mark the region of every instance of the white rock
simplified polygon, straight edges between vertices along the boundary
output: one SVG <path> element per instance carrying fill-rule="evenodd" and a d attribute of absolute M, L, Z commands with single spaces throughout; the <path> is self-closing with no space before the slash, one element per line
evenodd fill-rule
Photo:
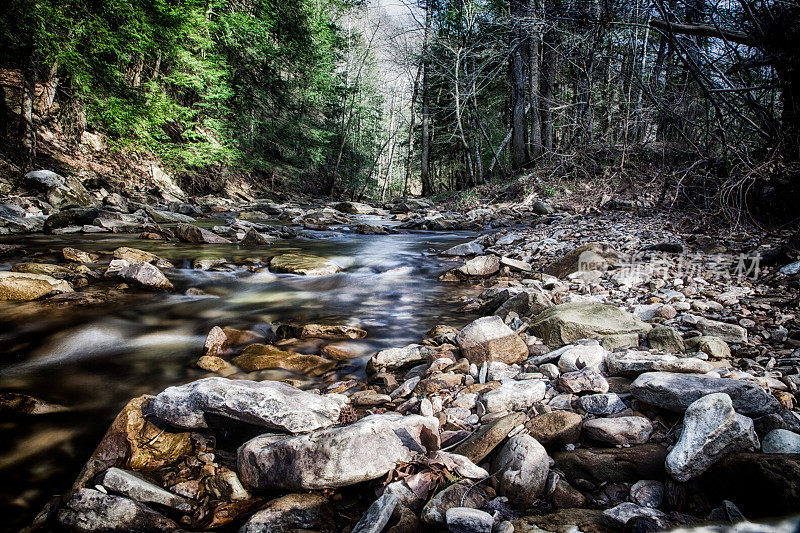
<path fill-rule="evenodd" d="M 431 352 L 431 348 L 416 344 L 412 344 L 402 348 L 392 348 L 380 351 L 371 358 L 369 363 L 370 369 L 377 371 L 380 370 L 390 370 L 400 368 L 404 366 L 423 362 Z"/>
<path fill-rule="evenodd" d="M 648 419 L 637 416 L 626 416 L 628 417 L 601 418 L 585 421 L 582 428 L 585 435 L 594 440 L 611 444 L 643 444 L 647 442 L 653 431 L 653 427 L 651 423 Z"/>
<path fill-rule="evenodd" d="M 367 416 L 348 426 L 324 429 L 308 434 L 290 437 L 269 434 L 254 438 L 238 449 L 238 468 L 242 480 L 247 487 L 265 489 L 312 490 L 345 486 L 381 477 L 391 470 L 399 462 L 412 462 L 427 451 L 423 444 L 422 432 L 438 439 L 438 423 L 437 418 L 390 413 Z"/>
<path fill-rule="evenodd" d="M 592 345 L 580 345 L 572 346 L 562 352 L 558 361 L 558 367 L 561 372 L 570 372 L 579 370 L 586 367 L 600 367 L 605 359 L 607 351 L 597 343 Z"/>
<path fill-rule="evenodd" d="M 446 520 L 449 531 L 453 533 L 491 533 L 494 522 L 493 516 L 486 512 L 476 509 L 465 507 L 451 507 L 446 512 Z"/>
<path fill-rule="evenodd" d="M 491 362 L 497 361 L 508 364 L 512 364 L 528 358 L 528 348 L 524 341 L 506 325 L 499 316 L 489 316 L 477 319 L 462 329 L 456 336 L 456 342 L 459 346 L 463 355 L 472 363 L 481 364 L 486 361 Z"/>
<path fill-rule="evenodd" d="M 543 446 L 535 439 L 527 434 L 519 434 L 509 439 L 498 454 L 493 463 L 492 469 L 498 480 L 501 494 L 512 500 L 519 502 L 523 508 L 531 506 L 544 492 L 550 465 L 550 460 Z"/>
<path fill-rule="evenodd" d="M 522 381 L 508 381 L 503 383 L 495 389 L 483 394 L 483 402 L 488 413 L 493 413 L 505 411 L 511 411 L 524 410 L 530 407 L 536 402 L 540 401 L 545 397 L 546 387 L 544 381 L 536 380 L 526 380 Z"/>
<path fill-rule="evenodd" d="M 136 474 L 112 466 L 102 474 L 100 481 L 104 487 L 109 490 L 143 503 L 153 503 L 183 511 L 190 511 L 192 507 L 188 500 L 170 492 L 148 481 Z"/>
<path fill-rule="evenodd" d="M 605 510 L 602 514 L 604 519 L 611 525 L 618 528 L 623 528 L 627 522 L 633 518 L 640 517 L 651 519 L 661 528 L 665 527 L 666 523 L 664 520 L 667 516 L 666 514 L 653 508 L 645 507 L 629 502 L 624 502 L 610 509 Z"/>
<path fill-rule="evenodd" d="M 721 458 L 731 453 L 759 448 L 759 441 L 754 429 L 752 420 L 735 412 L 730 396 L 723 393 L 713 393 L 698 399 L 687 408 L 684 418 L 684 427 L 680 438 L 666 459 L 666 471 L 677 481 L 683 482 L 700 475 Z"/>

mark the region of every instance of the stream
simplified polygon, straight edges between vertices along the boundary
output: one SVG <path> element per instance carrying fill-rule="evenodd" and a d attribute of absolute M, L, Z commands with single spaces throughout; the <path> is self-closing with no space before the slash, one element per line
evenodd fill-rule
<path fill-rule="evenodd" d="M 176 287 L 174 294 L 116 290 L 116 282 L 92 282 L 85 291 L 95 294 L 102 302 L 85 305 L 0 302 L 0 391 L 24 393 L 65 408 L 51 413 L 30 415 L 0 412 L 0 475 L 7 481 L 0 485 L 0 509 L 7 518 L 2 528 L 15 531 L 27 523 L 50 497 L 66 491 L 120 408 L 134 396 L 157 393 L 167 387 L 210 375 L 192 365 L 201 353 L 207 331 L 215 325 L 266 332 L 275 323 L 315 323 L 355 325 L 369 331 L 366 339 L 352 342 L 350 348 L 362 356 L 342 364 L 329 378 L 363 378 L 366 359 L 379 349 L 417 342 L 436 324 L 464 325 L 474 317 L 455 311 L 469 287 L 438 282 L 436 278 L 453 263 L 436 256 L 440 250 L 476 237 L 472 232 L 431 233 L 423 232 L 383 235 L 360 235 L 335 227 L 333 232 L 303 232 L 303 236 L 258 249 L 241 249 L 236 245 L 200 245 L 142 240 L 131 234 L 28 235 L 2 238 L 1 242 L 22 244 L 28 252 L 45 252 L 40 258 L 60 259 L 60 251 L 65 245 L 92 252 L 109 252 L 123 245 L 153 252 L 177 266 L 164 272 Z M 247 270 L 246 258 L 264 258 L 285 252 L 301 252 L 330 258 L 345 268 L 341 273 L 318 278 Z M 225 258 L 231 265 L 222 271 L 192 270 L 191 260 Z M 291 348 L 301 353 L 318 353 L 320 342 L 305 342 Z M 0 270 L 10 269 L 13 263 L 30 259 L 9 256 L 0 261 Z M 274 378 L 296 377 L 309 386 L 319 385 L 311 379 L 276 371 Z M 378 216 L 359 217 L 372 224 L 392 224 Z M 188 288 L 202 289 L 203 295 L 184 295 Z M 206 227 L 220 221 L 197 221 Z"/>

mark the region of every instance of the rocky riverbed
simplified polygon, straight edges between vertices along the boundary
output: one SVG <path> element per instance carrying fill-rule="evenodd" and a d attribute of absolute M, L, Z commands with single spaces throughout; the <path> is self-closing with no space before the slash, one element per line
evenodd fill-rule
<path fill-rule="evenodd" d="M 201 289 L 184 284 L 187 273 L 245 269 L 253 275 L 326 280 L 349 268 L 329 255 L 269 252 L 278 240 L 352 233 L 375 235 L 468 230 L 477 232 L 441 252 L 437 284 L 459 300 L 447 304 L 467 314 L 446 316 L 427 331 L 410 332 L 411 342 L 370 350 L 362 348 L 378 328 L 333 320 L 212 323 L 186 363 L 193 373 L 161 391 L 132 398 L 118 414 L 70 487 L 45 505 L 28 530 L 107 531 L 419 531 L 492 532 L 649 531 L 729 525 L 747 520 L 770 521 L 763 531 L 794 531 L 800 523 L 800 461 L 798 282 L 800 266 L 763 235 L 692 233 L 666 216 L 615 211 L 574 213 L 540 202 L 531 206 L 500 206 L 463 213 L 443 213 L 420 201 L 375 207 L 351 203 L 312 206 L 261 202 L 203 208 L 228 215 L 218 224 L 195 224 L 196 206 L 176 204 L 165 210 L 137 206 L 67 209 L 45 218 L 40 229 L 58 235 L 139 231 L 141 242 L 182 242 L 197 246 L 234 245 L 249 252 L 245 259 L 187 257 L 180 265 L 133 245 L 106 251 L 65 245 L 58 258 L 36 251 L 0 275 L 0 298 L 33 301 L 37 313 L 60 306 L 105 305 L 134 296 L 213 292 L 213 283 Z M 17 392 L 3 395 L 4 410 L 32 417 L 63 408 Z M 24 250 L 6 246 L 3 253 L 16 259 Z"/>

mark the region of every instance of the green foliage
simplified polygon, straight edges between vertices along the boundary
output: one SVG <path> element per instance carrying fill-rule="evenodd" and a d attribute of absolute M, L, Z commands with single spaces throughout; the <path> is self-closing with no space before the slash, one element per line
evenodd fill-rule
<path fill-rule="evenodd" d="M 335 0 L 124 0 L 7 0 L 0 8 L 0 66 L 23 69 L 33 63 L 41 80 L 55 64 L 60 82 L 58 97 L 63 102 L 80 102 L 88 128 L 107 133 L 113 144 L 154 153 L 181 171 L 227 164 L 262 176 L 319 177 L 334 163 L 344 135 L 341 174 L 361 179 L 373 160 L 380 117 L 380 97 L 367 83 L 349 84 L 340 69 L 346 54 L 359 45 L 358 36 L 349 40 L 334 21 L 349 6 Z M 348 114 L 358 133 L 341 128 Z"/>

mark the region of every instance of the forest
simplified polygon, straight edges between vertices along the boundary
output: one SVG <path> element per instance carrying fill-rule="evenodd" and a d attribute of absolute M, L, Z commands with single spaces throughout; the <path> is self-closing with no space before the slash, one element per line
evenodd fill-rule
<path fill-rule="evenodd" d="M 118 154 L 144 154 L 158 159 L 196 195 L 217 190 L 225 180 L 243 178 L 267 191 L 294 191 L 352 199 L 384 199 L 411 194 L 446 196 L 482 185 L 513 185 L 512 194 L 549 193 L 561 182 L 624 187 L 655 186 L 656 201 L 718 210 L 735 219 L 743 213 L 782 224 L 791 220 L 798 191 L 800 81 L 800 4 L 794 0 L 619 0 L 432 0 L 381 5 L 354 0 L 189 0 L 27 2 L 11 0 L 0 6 L 0 56 L 3 153 L 8 161 L 31 170 L 47 151 L 37 140 L 45 129 L 61 141 L 59 151 L 76 150 L 87 132 L 104 136 L 110 158 Z"/>

